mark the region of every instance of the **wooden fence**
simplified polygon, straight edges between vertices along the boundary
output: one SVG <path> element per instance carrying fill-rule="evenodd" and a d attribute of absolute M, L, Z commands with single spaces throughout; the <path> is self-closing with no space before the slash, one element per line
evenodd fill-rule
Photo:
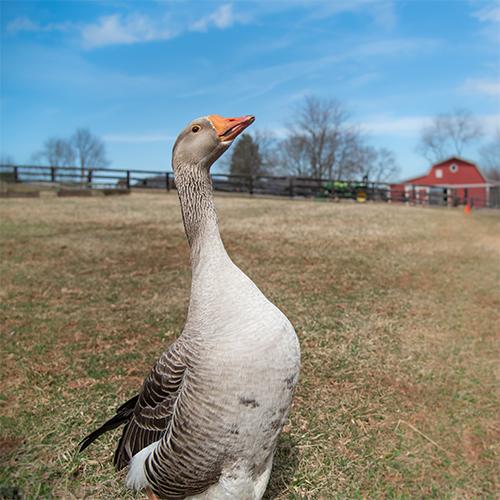
<path fill-rule="evenodd" d="M 396 184 L 369 182 L 366 178 L 361 181 L 345 181 L 292 176 L 255 176 L 214 173 L 212 177 L 214 189 L 218 191 L 256 195 L 267 195 L 293 197 L 305 197 L 343 199 L 351 199 L 361 202 L 369 201 L 400 202 L 416 205 L 458 205 L 466 202 L 481 206 L 500 206 L 500 197 L 498 191 L 488 198 L 490 203 L 462 199 L 455 195 L 452 190 L 431 186 L 403 186 Z M 131 170 L 107 168 L 93 168 L 82 171 L 76 167 L 56 167 L 25 165 L 0 165 L 0 182 L 30 184 L 37 183 L 52 184 L 63 190 L 81 191 L 94 189 L 106 191 L 127 192 L 133 189 L 160 189 L 168 191 L 175 189 L 174 174 L 170 171 L 161 172 L 152 170 Z"/>

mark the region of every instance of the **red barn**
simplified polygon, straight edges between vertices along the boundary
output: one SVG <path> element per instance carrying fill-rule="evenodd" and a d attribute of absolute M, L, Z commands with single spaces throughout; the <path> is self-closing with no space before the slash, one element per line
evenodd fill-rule
<path fill-rule="evenodd" d="M 395 201 L 408 201 L 416 203 L 454 205 L 470 203 L 477 207 L 487 206 L 489 201 L 490 189 L 493 185 L 488 182 L 477 166 L 473 163 L 458 157 L 451 157 L 432 166 L 427 174 L 404 181 L 398 184 L 391 185 L 391 198 Z"/>

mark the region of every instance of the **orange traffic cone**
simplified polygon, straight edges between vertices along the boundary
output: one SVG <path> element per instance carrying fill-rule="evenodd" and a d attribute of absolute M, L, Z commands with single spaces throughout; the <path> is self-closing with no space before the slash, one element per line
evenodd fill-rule
<path fill-rule="evenodd" d="M 471 205 L 467 202 L 464 207 L 464 213 L 467 215 L 471 213 Z"/>

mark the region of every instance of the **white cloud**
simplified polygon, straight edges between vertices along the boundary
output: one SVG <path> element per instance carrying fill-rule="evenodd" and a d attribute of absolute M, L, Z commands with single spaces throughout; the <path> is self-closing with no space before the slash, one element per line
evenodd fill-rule
<path fill-rule="evenodd" d="M 313 19 L 319 19 L 331 17 L 345 13 L 351 13 L 360 14 L 372 17 L 376 24 L 383 29 L 393 29 L 397 22 L 395 10 L 395 2 L 391 0 L 337 0 L 333 1 L 315 0 L 297 0 L 299 1 L 277 2 L 281 6 L 286 5 L 290 8 L 299 7 L 308 9 L 312 12 L 309 17 Z"/>
<path fill-rule="evenodd" d="M 65 32 L 69 30 L 75 26 L 70 22 L 41 24 L 33 21 L 27 17 L 19 17 L 14 19 L 8 23 L 6 29 L 7 33 L 14 34 L 24 32 L 47 32 L 58 31 Z"/>
<path fill-rule="evenodd" d="M 92 48 L 101 47 L 109 45 L 129 44 L 159 40 L 166 40 L 172 38 L 176 34 L 173 30 L 166 26 L 166 19 L 164 18 L 159 21 L 154 20 L 146 16 L 138 14 L 134 14 L 124 17 L 118 14 L 104 16 L 98 19 L 96 23 L 85 26 L 82 30 L 82 37 L 83 43 L 86 48 Z"/>
<path fill-rule="evenodd" d="M 170 39 L 186 31 L 196 31 L 205 32 L 212 28 L 223 30 L 238 24 L 248 23 L 256 17 L 261 17 L 285 10 L 294 9 L 306 9 L 310 12 L 309 19 L 333 16 L 345 12 L 371 15 L 377 24 L 384 27 L 392 27 L 396 21 L 393 2 L 389 0 L 340 0 L 331 4 L 320 1 L 291 0 L 291 2 L 252 3 L 252 9 L 247 8 L 244 2 L 238 4 L 238 13 L 232 3 L 220 4 L 211 12 L 203 14 L 196 20 L 190 24 L 185 19 L 173 19 L 161 12 L 157 15 L 134 12 L 127 14 L 117 13 L 100 17 L 94 22 L 82 25 L 72 22 L 42 24 L 27 17 L 16 18 L 7 25 L 7 33 L 32 32 L 44 32 L 55 31 L 79 33 L 84 47 L 89 49 L 113 45 L 125 45 Z"/>
<path fill-rule="evenodd" d="M 112 45 L 124 45 L 156 41 L 167 40 L 177 36 L 188 28 L 178 21 L 173 29 L 171 20 L 164 15 L 157 18 L 136 13 L 126 16 L 115 14 L 101 17 L 94 23 L 84 26 L 81 31 L 82 40 L 85 47 L 90 49 Z M 235 13 L 231 4 L 225 4 L 220 6 L 212 13 L 195 21 L 189 28 L 194 31 L 206 31 L 212 27 L 219 29 L 228 28 L 237 23 L 245 22 L 248 18 Z"/>
<path fill-rule="evenodd" d="M 394 3 L 389 1 L 383 2 L 375 2 L 373 11 L 373 15 L 376 22 L 379 26 L 387 30 L 391 29 L 395 27 L 397 23 L 397 17 L 395 11 L 395 7 Z"/>
<path fill-rule="evenodd" d="M 497 57 L 498 53 L 498 45 L 500 42 L 500 31 L 499 27 L 500 21 L 500 0 L 494 0 L 490 1 L 482 1 L 483 7 L 471 14 L 483 24 L 483 26 L 480 32 L 486 39 L 488 42 L 493 44 L 494 52 Z"/>
<path fill-rule="evenodd" d="M 482 8 L 474 13 L 474 16 L 482 22 L 489 22 L 500 23 L 500 2 L 496 1 L 497 2 L 492 2 L 492 4 Z"/>
<path fill-rule="evenodd" d="M 223 29 L 228 28 L 235 24 L 245 22 L 247 21 L 247 17 L 234 13 L 232 4 L 225 4 L 220 6 L 212 13 L 197 20 L 191 25 L 191 29 L 195 31 L 205 31 L 212 26 L 213 26 L 219 29 Z"/>
<path fill-rule="evenodd" d="M 500 96 L 500 80 L 491 80 L 475 78 L 471 78 L 466 80 L 463 87 L 466 91 L 480 94 L 484 94 L 494 96 Z"/>
<path fill-rule="evenodd" d="M 15 19 L 8 23 L 6 30 L 10 33 L 25 32 L 30 32 L 40 31 L 40 25 L 34 22 L 30 19 L 26 17 L 20 17 Z"/>

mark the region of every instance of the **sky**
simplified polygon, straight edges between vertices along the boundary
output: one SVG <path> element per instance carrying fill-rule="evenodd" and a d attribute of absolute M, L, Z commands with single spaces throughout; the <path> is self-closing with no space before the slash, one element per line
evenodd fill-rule
<path fill-rule="evenodd" d="M 298 105 L 307 95 L 340 100 L 348 111 L 352 122 L 363 130 L 370 145 L 393 149 L 401 169 L 401 178 L 426 172 L 429 163 L 415 152 L 420 130 L 433 116 L 459 108 L 468 108 L 482 124 L 486 142 L 500 126 L 500 1 L 472 0 L 382 0 L 178 1 L 1 1 L 1 108 L 0 153 L 26 165 L 49 137 L 69 137 L 77 127 L 87 127 L 104 140 L 112 168 L 170 170 L 171 147 L 179 131 L 195 117 L 212 114 L 227 116 L 256 115 L 254 127 L 279 139 L 286 134 Z M 464 151 L 465 158 L 479 159 L 476 146 Z"/>

